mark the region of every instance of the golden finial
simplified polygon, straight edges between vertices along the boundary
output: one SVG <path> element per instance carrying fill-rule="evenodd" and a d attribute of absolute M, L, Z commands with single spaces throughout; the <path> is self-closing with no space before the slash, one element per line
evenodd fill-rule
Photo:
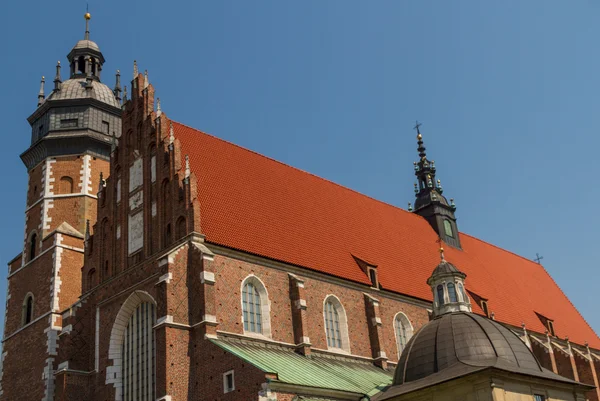
<path fill-rule="evenodd" d="M 84 16 L 84 17 L 86 20 L 90 20 L 91 18 L 91 14 L 88 12 L 86 12 Z"/>
<path fill-rule="evenodd" d="M 417 139 L 420 140 L 422 139 L 422 134 L 419 133 L 417 136 Z"/>
<path fill-rule="evenodd" d="M 439 250 L 441 259 L 443 261 L 445 260 L 444 255 L 444 248 L 440 246 Z"/>

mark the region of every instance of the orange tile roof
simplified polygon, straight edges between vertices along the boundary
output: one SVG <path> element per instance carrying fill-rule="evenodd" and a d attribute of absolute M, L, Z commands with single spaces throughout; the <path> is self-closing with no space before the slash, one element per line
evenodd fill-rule
<path fill-rule="evenodd" d="M 383 289 L 430 301 L 432 296 L 426 280 L 439 262 L 437 235 L 424 218 L 354 191 L 181 124 L 174 123 L 175 137 L 181 142 L 182 154 L 189 155 L 191 168 L 197 177 L 201 214 L 201 229 L 209 242 L 311 269 L 368 285 L 369 279 L 353 258 L 353 254 L 378 265 L 378 278 Z M 569 336 L 571 341 L 582 344 L 586 341 L 594 348 L 600 349 L 600 339 L 541 265 L 461 232 L 462 251 L 446 246 L 446 258 L 468 275 L 466 287 L 485 299 L 497 320 L 516 326 L 524 322 L 529 330 L 544 333 L 545 329 L 535 312 L 554 320 L 555 333 L 560 337 Z M 474 311 L 482 313 L 477 306 Z"/>

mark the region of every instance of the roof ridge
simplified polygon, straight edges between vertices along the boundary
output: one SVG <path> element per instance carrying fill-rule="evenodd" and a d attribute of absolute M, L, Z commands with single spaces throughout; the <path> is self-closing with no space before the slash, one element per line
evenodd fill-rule
<path fill-rule="evenodd" d="M 377 202 L 384 205 L 397 209 L 409 215 L 411 215 L 421 219 L 425 219 L 423 217 L 408 211 L 400 207 L 373 197 L 348 187 L 326 178 L 322 177 L 310 172 L 283 162 L 272 157 L 262 154 L 257 151 L 239 145 L 217 136 L 200 130 L 174 120 L 170 120 L 174 123 L 211 137 L 248 152 L 252 153 L 261 157 L 298 171 L 341 188 Z"/>

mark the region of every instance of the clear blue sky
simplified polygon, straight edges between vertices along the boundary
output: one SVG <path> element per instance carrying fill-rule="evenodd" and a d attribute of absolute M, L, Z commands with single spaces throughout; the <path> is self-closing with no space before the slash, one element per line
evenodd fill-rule
<path fill-rule="evenodd" d="M 113 86 L 115 69 L 121 69 L 125 83 L 131 79 L 133 59 L 137 59 L 141 70 L 147 69 L 165 111 L 172 118 L 402 208 L 413 199 L 413 162 L 416 158 L 414 120 L 420 119 L 429 154 L 435 161 L 447 195 L 456 199 L 459 229 L 529 258 L 542 254 L 544 265 L 595 330 L 600 333 L 598 239 L 600 187 L 597 182 L 597 149 L 600 144 L 600 51 L 598 47 L 600 3 L 594 0 L 505 2 L 461 1 L 264 1 L 138 1 L 90 0 L 91 36 L 100 46 L 106 58 L 103 81 Z M 3 5 L 0 21 L 2 139 L 0 162 L 4 195 L 1 199 L 0 262 L 4 266 L 22 247 L 27 172 L 18 156 L 30 143 L 30 131 L 26 118 L 35 108 L 40 75 L 47 76 L 50 89 L 56 60 L 66 63 L 66 54 L 83 35 L 85 2 L 71 0 L 12 2 Z M 1 268 L 0 293 L 5 296 L 6 267 Z"/>

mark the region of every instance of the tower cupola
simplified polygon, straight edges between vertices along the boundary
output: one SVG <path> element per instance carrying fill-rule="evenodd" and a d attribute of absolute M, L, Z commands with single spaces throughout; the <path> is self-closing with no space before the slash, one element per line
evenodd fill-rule
<path fill-rule="evenodd" d="M 409 210 L 424 217 L 430 224 L 441 238 L 448 244 L 457 248 L 461 248 L 459 234 L 457 228 L 455 213 L 456 207 L 452 198 L 449 203 L 443 193 L 443 188 L 440 179 L 436 178 L 436 166 L 434 160 L 427 159 L 426 149 L 420 129 L 421 124 L 417 123 L 415 127 L 417 134 L 417 148 L 419 160 L 414 163 L 414 172 L 417 179 L 414 185 L 415 198 L 414 207 L 409 206 Z"/>
<path fill-rule="evenodd" d="M 86 28 L 84 36 L 84 39 L 77 42 L 67 57 L 70 65 L 70 78 L 86 78 L 89 76 L 93 79 L 99 81 L 103 63 L 104 65 L 105 60 L 98 45 L 90 39 L 90 32 L 89 28 L 91 17 L 90 13 L 86 13 L 84 16 L 86 23 Z"/>
<path fill-rule="evenodd" d="M 433 295 L 433 316 L 436 317 L 447 313 L 458 312 L 471 312 L 472 310 L 470 301 L 466 293 L 464 283 L 466 275 L 457 268 L 451 263 L 445 260 L 444 253 L 444 249 L 440 247 L 440 254 L 441 260 L 426 283 L 431 287 Z"/>

